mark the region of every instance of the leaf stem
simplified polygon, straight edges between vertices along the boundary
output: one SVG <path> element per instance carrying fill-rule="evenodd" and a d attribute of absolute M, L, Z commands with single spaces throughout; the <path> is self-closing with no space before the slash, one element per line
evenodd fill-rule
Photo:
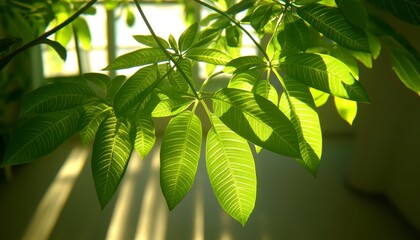
<path fill-rule="evenodd" d="M 174 64 L 181 74 L 182 76 L 186 81 L 189 86 L 193 91 L 194 92 L 194 96 L 198 99 L 200 98 L 194 86 L 191 82 L 188 77 L 182 69 L 179 64 L 174 58 L 166 49 L 159 40 L 156 34 L 150 24 L 145 14 L 140 5 L 138 0 L 134 0 L 134 1 L 139 12 L 148 29 L 153 37 L 155 41 L 159 46 L 159 47 L 164 53 Z"/>
<path fill-rule="evenodd" d="M 45 39 L 51 35 L 55 33 L 72 22 L 88 9 L 94 4 L 98 1 L 96 0 L 91 0 L 91 1 L 87 3 L 81 8 L 77 11 L 71 16 L 63 22 L 47 32 L 44 33 L 38 37 L 12 52 L 0 60 L 0 70 L 2 70 L 12 59 L 12 58 L 30 48 L 39 44 Z"/>
<path fill-rule="evenodd" d="M 242 30 L 251 40 L 263 55 L 265 59 L 269 62 L 271 62 L 270 61 L 269 57 L 265 51 L 262 47 L 245 28 L 241 25 L 239 21 L 225 12 L 221 10 L 216 7 L 209 4 L 201 1 L 202 0 L 193 0 L 199 4 L 204 6 L 218 13 L 226 18 L 232 22 Z"/>

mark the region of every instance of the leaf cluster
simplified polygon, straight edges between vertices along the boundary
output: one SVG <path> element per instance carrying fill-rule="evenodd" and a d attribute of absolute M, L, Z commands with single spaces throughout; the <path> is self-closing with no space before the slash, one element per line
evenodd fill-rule
<path fill-rule="evenodd" d="M 193 185 L 203 144 L 209 180 L 219 203 L 224 210 L 243 225 L 247 222 L 256 202 L 257 180 L 253 151 L 259 152 L 264 149 L 295 159 L 311 173 L 316 176 L 322 154 L 322 134 L 317 109 L 331 96 L 340 115 L 351 124 L 357 112 L 357 103 L 369 103 L 369 98 L 359 80 L 358 62 L 369 68 L 381 52 L 382 45 L 386 45 L 393 60 L 393 69 L 407 87 L 420 94 L 420 68 L 418 55 L 402 36 L 395 32 L 385 21 L 369 12 L 361 0 L 348 0 L 325 1 L 319 0 L 248 0 L 238 1 L 214 0 L 206 2 L 194 0 L 196 4 L 210 9 L 211 13 L 188 27 L 177 40 L 171 34 L 167 40 L 156 36 L 139 3 L 134 1 L 151 34 L 132 36 L 141 45 L 139 49 L 116 58 L 104 70 L 136 68 L 137 72 L 130 77 L 120 76 L 113 78 L 101 73 L 87 73 L 76 81 L 58 81 L 35 90 L 26 99 L 21 112 L 22 125 L 8 146 L 2 166 L 29 162 L 50 152 L 73 134 L 79 134 L 85 144 L 93 143 L 92 172 L 100 204 L 104 208 L 114 194 L 123 176 L 133 150 L 145 159 L 155 144 L 154 118 L 171 118 L 164 134 L 160 150 L 160 177 L 161 187 L 169 208 L 173 209 L 187 194 Z M 419 4 L 415 1 L 369 1 L 369 3 L 413 24 L 418 24 Z M 244 36 L 251 39 L 260 54 L 245 56 L 240 54 Z M 206 64 L 207 78 L 202 82 L 195 80 L 193 71 L 199 62 Z M 203 107 L 211 124 L 210 130 L 203 129 L 201 122 L 203 117 L 196 114 L 197 107 Z M 207 89 L 207 84 L 221 75 L 227 83 L 215 91 Z M 264 44 L 260 44 L 259 37 L 270 39 Z"/>

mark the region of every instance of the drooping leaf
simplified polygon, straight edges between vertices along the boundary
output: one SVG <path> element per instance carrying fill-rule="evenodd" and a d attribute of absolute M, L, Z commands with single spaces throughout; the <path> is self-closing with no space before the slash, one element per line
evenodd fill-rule
<path fill-rule="evenodd" d="M 88 24 L 87 23 L 85 19 L 81 17 L 79 17 L 71 24 L 73 24 L 75 32 L 76 32 L 78 41 L 79 41 L 81 48 L 87 51 L 91 49 L 91 35 Z"/>
<path fill-rule="evenodd" d="M 420 2 L 417 0 L 368 0 L 368 2 L 379 8 L 383 9 L 390 13 L 398 18 L 415 25 L 420 25 Z"/>
<path fill-rule="evenodd" d="M 392 68 L 404 85 L 419 95 L 420 95 L 420 62 L 412 55 L 409 52 L 397 49 L 398 48 L 390 48 L 390 51 L 392 59 Z"/>
<path fill-rule="evenodd" d="M 240 47 L 242 43 L 242 32 L 239 27 L 235 26 L 228 26 L 230 27 L 226 28 L 226 35 L 227 45 L 230 47 Z"/>
<path fill-rule="evenodd" d="M 142 103 L 153 89 L 157 82 L 157 69 L 156 65 L 155 65 L 142 68 L 132 75 L 120 89 L 117 93 L 115 97 L 114 104 L 114 108 L 117 116 L 122 114 L 138 104 Z"/>
<path fill-rule="evenodd" d="M 197 48 L 193 48 L 191 49 L 190 50 L 186 52 L 185 57 L 196 61 L 204 62 L 217 65 L 224 65 L 233 59 L 230 56 L 225 53 L 221 51 L 216 49 Z"/>
<path fill-rule="evenodd" d="M 269 150 L 286 156 L 295 157 L 300 157 L 297 138 L 295 130 L 292 124 L 286 116 L 270 101 L 256 94 L 236 89 L 225 88 L 218 91 L 212 99 L 214 112 L 220 119 L 225 124 L 236 133 L 255 144 Z"/>
<path fill-rule="evenodd" d="M 156 138 L 155 135 L 155 129 L 153 120 L 148 116 L 138 116 L 136 120 L 136 129 L 135 148 L 139 155 L 140 155 L 144 160 L 153 147 L 155 143 Z"/>
<path fill-rule="evenodd" d="M 301 157 L 297 159 L 299 163 L 306 167 L 314 176 L 316 175 L 322 153 L 322 133 L 319 119 L 313 99 L 308 87 L 297 81 L 287 77 L 283 77 L 283 82 L 285 86 L 285 91 L 280 100 L 280 108 L 291 121 L 296 131 L 299 143 L 299 146 Z"/>
<path fill-rule="evenodd" d="M 366 52 L 370 52 L 368 40 L 366 34 L 362 30 L 351 25 L 347 21 L 338 8 L 330 7 L 321 4 L 313 3 L 305 6 L 297 9 L 297 13 L 306 21 L 313 27 L 326 36 L 341 45 L 348 48 L 353 50 Z"/>
<path fill-rule="evenodd" d="M 330 95 L 329 94 L 313 88 L 310 88 L 310 91 L 315 103 L 316 107 L 320 107 L 324 105 L 328 100 Z"/>
<path fill-rule="evenodd" d="M 195 42 L 196 42 L 197 38 L 198 28 L 198 24 L 196 23 L 194 23 L 185 30 L 181 35 L 178 42 L 179 47 L 180 51 L 185 51 L 192 47 Z"/>
<path fill-rule="evenodd" d="M 134 14 L 131 10 L 130 7 L 126 7 L 125 10 L 125 17 L 127 18 L 125 18 L 127 26 L 132 27 L 135 23 L 135 18 Z"/>
<path fill-rule="evenodd" d="M 334 97 L 335 106 L 338 113 L 345 121 L 351 125 L 352 125 L 355 118 L 357 114 L 358 107 L 357 106 L 357 102 L 345 99 Z"/>
<path fill-rule="evenodd" d="M 0 166 L 1 167 L 6 165 L 27 163 L 32 161 L 49 153 L 73 135 L 79 130 L 79 119 L 81 112 L 79 108 L 71 109 L 37 115 L 17 129 L 16 133 L 12 137 L 5 151 L 4 161 Z"/>
<path fill-rule="evenodd" d="M 130 139 L 130 126 L 127 122 L 119 120 L 113 115 L 111 115 L 101 123 L 97 132 L 93 146 L 91 162 L 92 168 L 92 173 L 95 185 L 96 192 L 102 208 L 104 208 L 111 199 L 115 192 L 125 172 L 133 147 L 133 145 Z"/>
<path fill-rule="evenodd" d="M 369 99 L 365 91 L 362 86 L 352 75 L 349 68 L 342 62 L 328 55 L 323 54 L 303 53 L 292 55 L 286 57 L 283 62 L 280 63 L 280 68 L 290 77 L 301 82 L 306 85 L 342 98 L 363 102 L 369 102 Z"/>
<path fill-rule="evenodd" d="M 111 107 L 103 103 L 96 103 L 85 106 L 84 114 L 82 116 L 82 129 L 80 132 L 80 136 L 83 144 L 87 145 L 93 141 L 100 125 L 111 113 L 112 109 Z"/>
<path fill-rule="evenodd" d="M 99 87 L 105 91 L 106 91 L 111 80 L 108 75 L 97 73 L 87 73 L 83 74 L 84 79 L 94 84 Z"/>
<path fill-rule="evenodd" d="M 219 203 L 226 212 L 243 225 L 246 223 L 255 206 L 257 181 L 256 176 L 255 165 L 253 157 L 247 141 L 225 126 L 220 120 L 213 116 L 212 121 L 213 125 L 207 134 L 206 151 L 206 162 L 207 170 L 212 188 Z"/>
<path fill-rule="evenodd" d="M 159 48 L 159 44 L 157 44 L 153 36 L 151 35 L 134 35 L 133 38 L 138 42 L 147 46 L 155 48 Z M 168 42 L 165 40 L 157 36 L 157 38 L 164 48 L 168 48 L 170 47 Z"/>
<path fill-rule="evenodd" d="M 67 57 L 67 52 L 66 50 L 59 42 L 51 40 L 47 38 L 43 39 L 42 39 L 40 43 L 44 43 L 48 45 L 53 48 L 60 57 L 61 59 L 65 61 Z"/>
<path fill-rule="evenodd" d="M 300 51 L 304 51 L 312 45 L 315 39 L 309 28 L 302 19 L 297 17 L 292 14 L 288 14 L 286 13 L 284 21 L 281 23 L 279 31 L 276 35 L 277 40 L 281 47 L 281 51 L 280 58 L 294 53 L 298 53 Z"/>
<path fill-rule="evenodd" d="M 30 93 L 24 101 L 21 110 L 21 116 L 32 114 L 51 112 L 71 108 L 83 104 L 86 100 L 94 95 L 93 90 L 89 88 L 89 87 L 82 83 L 70 82 L 60 82 L 43 86 L 37 89 Z"/>
<path fill-rule="evenodd" d="M 186 195 L 189 191 L 194 181 L 199 159 L 202 139 L 202 131 L 200 119 L 191 111 L 185 111 L 172 119 L 169 123 L 162 141 L 160 156 L 161 161 L 160 176 L 160 184 L 168 206 L 171 211 Z"/>
<path fill-rule="evenodd" d="M 111 62 L 104 70 L 116 70 L 130 68 L 138 66 L 153 64 L 165 61 L 169 60 L 168 59 L 164 52 L 158 48 L 144 48 L 120 56 Z"/>

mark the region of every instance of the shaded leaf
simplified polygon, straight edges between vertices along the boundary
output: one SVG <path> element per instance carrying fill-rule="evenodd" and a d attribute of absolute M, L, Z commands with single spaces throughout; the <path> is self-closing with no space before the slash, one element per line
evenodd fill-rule
<path fill-rule="evenodd" d="M 198 28 L 198 24 L 196 23 L 194 23 L 185 30 L 181 35 L 178 42 L 179 47 L 180 51 L 185 51 L 189 49 L 189 48 L 193 46 L 197 39 Z"/>
<path fill-rule="evenodd" d="M 222 122 L 235 132 L 249 141 L 257 145 L 272 151 L 286 156 L 295 157 L 300 157 L 297 138 L 295 130 L 288 118 L 271 102 L 261 96 L 248 92 L 236 89 L 230 89 L 226 88 L 217 92 L 213 98 L 213 107 L 215 115 L 219 117 Z"/>
<path fill-rule="evenodd" d="M 172 119 L 169 123 L 164 135 L 161 147 L 160 156 L 161 161 L 160 176 L 160 184 L 168 206 L 171 211 L 186 195 L 189 191 L 194 181 L 200 156 L 201 143 L 202 139 L 202 131 L 200 119 L 191 111 L 185 111 Z"/>
<path fill-rule="evenodd" d="M 91 164 L 92 166 L 92 173 L 95 185 L 96 192 L 102 208 L 103 209 L 111 199 L 115 192 L 125 172 L 133 147 L 130 138 L 130 127 L 128 123 L 123 121 L 119 121 L 115 116 L 112 115 L 103 121 L 98 130 L 95 139 L 92 152 Z"/>
<path fill-rule="evenodd" d="M 417 0 L 368 0 L 366 1 L 370 3 L 381 9 L 383 9 L 390 13 L 398 18 L 415 25 L 420 25 L 420 2 Z"/>
<path fill-rule="evenodd" d="M 420 62 L 413 56 L 409 52 L 400 50 L 396 48 L 390 48 L 390 51 L 392 59 L 392 68 L 404 85 L 419 95 L 420 95 Z"/>
<path fill-rule="evenodd" d="M 206 162 L 207 170 L 212 188 L 219 203 L 226 212 L 243 225 L 246 223 L 255 206 L 257 182 L 256 176 L 255 165 L 252 154 L 247 141 L 239 136 L 224 125 L 220 120 L 213 116 L 212 121 L 213 127 L 208 131 L 206 146 Z"/>
<path fill-rule="evenodd" d="M 53 48 L 60 57 L 61 59 L 65 61 L 67 57 L 67 52 L 66 50 L 59 42 L 51 40 L 47 38 L 40 40 L 40 43 L 44 43 L 48 45 Z"/>
<path fill-rule="evenodd" d="M 280 63 L 280 67 L 288 76 L 305 84 L 306 85 L 331 94 L 340 97 L 361 102 L 369 102 L 369 99 L 365 91 L 362 86 L 352 75 L 349 68 L 342 62 L 328 55 L 308 53 L 301 53 L 285 57 L 284 61 Z"/>
<path fill-rule="evenodd" d="M 87 73 L 83 74 L 84 79 L 94 84 L 99 87 L 105 91 L 106 91 L 108 87 L 110 84 L 111 80 L 108 75 L 97 73 Z"/>
<path fill-rule="evenodd" d="M 78 17 L 73 23 L 74 29 L 77 35 L 77 39 L 79 40 L 81 48 L 82 48 L 87 51 L 91 49 L 91 35 L 88 24 L 84 18 Z"/>
<path fill-rule="evenodd" d="M 79 118 L 81 114 L 80 109 L 70 109 L 66 110 L 42 114 L 36 116 L 18 128 L 8 144 L 4 157 L 4 161 L 0 166 L 2 167 L 6 165 L 27 163 L 32 161 L 49 153 L 73 135 L 79 130 Z"/>
<path fill-rule="evenodd" d="M 242 32 L 239 27 L 235 26 L 230 26 L 227 28 L 226 29 L 226 35 L 227 45 L 230 47 L 240 47 L 242 43 Z"/>

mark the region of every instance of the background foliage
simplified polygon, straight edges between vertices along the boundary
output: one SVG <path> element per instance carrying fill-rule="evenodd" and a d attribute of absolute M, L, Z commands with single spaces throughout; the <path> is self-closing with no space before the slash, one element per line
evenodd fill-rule
<path fill-rule="evenodd" d="M 171 34 L 167 40 L 156 35 L 138 1 L 134 1 L 140 17 L 149 29 L 151 35 L 134 35 L 134 39 L 141 45 L 138 50 L 119 56 L 106 67 L 105 71 L 133 68 L 137 70 L 131 77 L 119 76 L 112 78 L 103 73 L 85 73 L 82 80 L 59 80 L 35 90 L 24 99 L 20 114 L 20 125 L 8 144 L 1 166 L 30 162 L 50 152 L 71 136 L 78 134 L 85 145 L 92 143 L 92 173 L 99 201 L 103 209 L 113 196 L 123 176 L 133 150 L 145 158 L 155 144 L 154 118 L 170 117 L 160 148 L 160 175 L 162 192 L 171 210 L 186 196 L 193 184 L 203 144 L 208 175 L 216 197 L 224 210 L 244 226 L 254 207 L 257 187 L 254 157 L 262 148 L 293 158 L 315 175 L 322 156 L 322 135 L 317 108 L 333 97 L 338 114 L 351 125 L 357 113 L 357 103 L 369 103 L 369 97 L 359 80 L 359 63 L 370 69 L 373 62 L 385 50 L 391 54 L 393 69 L 403 84 L 420 95 L 420 58 L 414 47 L 382 18 L 382 10 L 414 25 L 420 24 L 420 2 L 413 0 L 366 1 L 356 0 L 238 0 L 184 1 L 186 18 L 191 24 L 176 40 Z M 66 58 L 66 46 L 74 33 L 84 49 L 90 48 L 90 32 L 81 14 L 95 14 L 94 1 L 74 3 L 67 1 L 6 1 L 1 3 L 2 21 L 8 36 L 0 40 L 1 66 L 2 70 L 19 53 L 38 44 L 46 44 L 54 48 L 62 58 Z M 117 8 L 125 12 L 127 25 L 132 25 L 136 19 L 129 7 L 129 1 L 103 1 L 109 9 Z M 244 38 L 249 38 L 258 50 L 258 54 L 245 56 L 240 54 Z M 198 63 L 205 63 L 207 76 L 203 82 L 195 81 L 193 70 Z M 210 130 L 205 133 L 196 110 L 203 107 L 211 124 Z M 207 84 L 220 76 L 229 80 L 216 91 L 208 90 Z M 192 12 L 199 6 L 208 8 L 211 13 L 198 19 Z M 55 40 L 47 38 L 55 32 Z M 23 26 L 24 31 L 14 32 Z M 2 85 L 11 82 L 2 80 Z"/>

